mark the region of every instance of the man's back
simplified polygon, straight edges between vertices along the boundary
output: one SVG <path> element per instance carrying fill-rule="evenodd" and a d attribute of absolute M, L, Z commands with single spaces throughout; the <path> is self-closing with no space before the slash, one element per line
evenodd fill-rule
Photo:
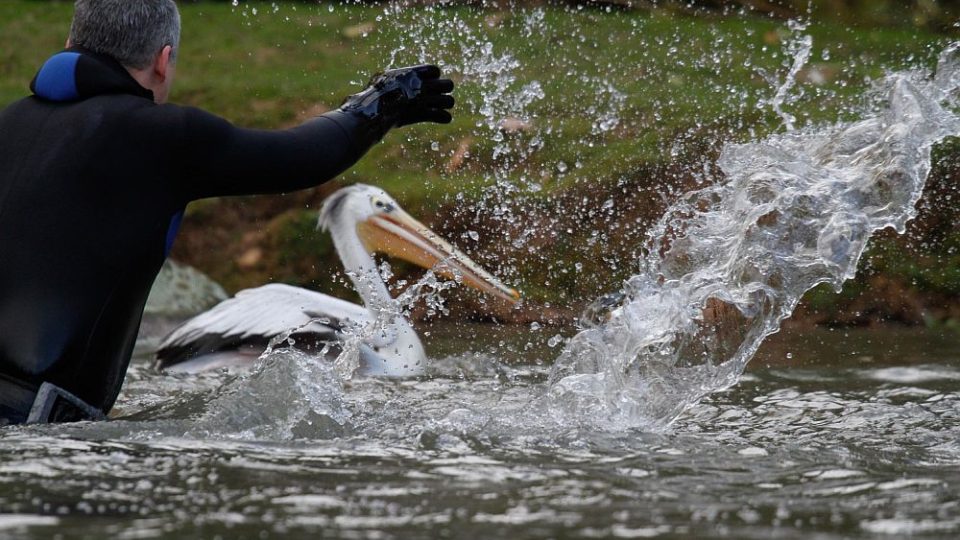
<path fill-rule="evenodd" d="M 136 334 L 145 296 L 164 258 L 166 245 L 186 200 L 170 181 L 179 177 L 170 154 L 175 142 L 161 123 L 144 121 L 157 106 L 148 97 L 116 92 L 66 104 L 29 97 L 0 112 L 0 245 L 4 253 L 0 273 L 0 363 L 20 371 L 9 375 L 35 382 L 46 381 L 69 389 L 90 404 L 104 408 L 116 398 L 103 388 L 119 388 Z"/>

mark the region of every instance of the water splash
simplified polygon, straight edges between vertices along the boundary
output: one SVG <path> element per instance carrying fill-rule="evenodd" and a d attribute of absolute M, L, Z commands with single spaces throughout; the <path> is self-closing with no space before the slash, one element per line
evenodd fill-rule
<path fill-rule="evenodd" d="M 783 109 L 784 104 L 788 102 L 791 91 L 796 83 L 796 79 L 801 70 L 807 62 L 810 56 L 813 44 L 812 36 L 803 33 L 807 27 L 807 23 L 792 20 L 788 22 L 788 29 L 795 35 L 786 43 L 785 50 L 787 54 L 789 69 L 783 81 L 778 87 L 774 96 L 769 100 L 761 100 L 758 104 L 759 109 L 769 106 L 780 116 L 787 131 L 794 131 L 796 117 Z"/>
<path fill-rule="evenodd" d="M 708 393 L 733 385 L 765 337 L 777 331 L 807 290 L 826 282 L 838 290 L 853 276 L 871 234 L 888 226 L 902 233 L 915 212 L 931 162 L 931 147 L 942 139 L 960 133 L 960 121 L 953 110 L 960 81 L 960 43 L 942 52 L 934 78 L 912 71 L 889 75 L 879 84 L 887 102 L 857 122 L 788 132 L 757 142 L 725 146 L 718 163 L 726 178 L 709 187 L 689 193 L 670 207 L 649 235 L 646 255 L 639 261 L 640 271 L 624 284 L 625 301 L 599 326 L 584 329 L 569 342 L 551 372 L 549 402 L 556 416 L 617 426 L 655 428 L 666 425 Z"/>
<path fill-rule="evenodd" d="M 350 380 L 362 365 L 361 348 L 372 340 L 382 340 L 386 336 L 395 336 L 397 331 L 395 327 L 399 319 L 410 321 L 412 311 L 418 303 L 422 302 L 426 307 L 429 316 L 438 313 L 446 313 L 445 299 L 442 293 L 454 287 L 462 281 L 458 273 L 453 281 L 441 280 L 434 271 L 429 270 L 415 282 L 409 285 L 400 295 L 370 310 L 376 316 L 368 321 L 360 321 L 340 328 L 340 338 L 337 344 L 340 350 L 333 363 L 336 372 L 342 380 Z M 360 281 L 370 278 L 365 275 L 359 275 L 355 278 Z M 434 267 L 439 271 L 445 264 L 442 262 Z"/>
<path fill-rule="evenodd" d="M 599 97 L 598 102 L 588 106 L 585 111 L 593 120 L 591 131 L 591 135 L 598 135 L 611 131 L 619 126 L 627 98 L 626 94 L 618 90 L 610 81 L 600 78 L 591 78 L 590 82 L 594 84 L 596 89 L 595 94 Z"/>
<path fill-rule="evenodd" d="M 343 380 L 335 365 L 315 356 L 292 349 L 281 349 L 260 358 L 250 373 L 225 385 L 205 404 L 203 413 L 190 425 L 187 434 L 194 437 L 281 440 L 300 438 L 322 439 L 341 436 L 349 431 L 352 413 L 344 405 Z"/>
<path fill-rule="evenodd" d="M 362 365 L 361 357 L 364 344 L 392 332 L 397 318 L 409 319 L 411 310 L 421 302 L 426 305 L 428 312 L 442 312 L 446 310 L 442 293 L 456 286 L 463 279 L 442 280 L 431 270 L 393 299 L 372 311 L 377 317 L 367 321 L 342 321 L 338 342 L 324 344 L 319 350 L 308 353 L 295 348 L 294 334 L 316 322 L 328 324 L 329 320 L 316 318 L 273 337 L 259 358 L 253 370 L 226 384 L 205 404 L 203 413 L 188 433 L 195 436 L 285 440 L 300 438 L 318 439 L 342 436 L 351 430 L 352 413 L 347 406 L 344 387 Z"/>
<path fill-rule="evenodd" d="M 884 83 L 891 102 L 859 123 L 796 130 L 794 117 L 785 112 L 797 77 L 813 47 L 802 25 L 791 25 L 794 38 L 787 42 L 786 78 L 773 83 L 778 89 L 766 104 L 780 116 L 788 132 L 759 142 L 726 147 L 719 164 L 727 180 L 689 194 L 669 209 L 653 231 L 638 273 L 625 286 L 626 301 L 605 324 L 584 330 L 566 345 L 547 386 L 547 410 L 559 423 L 603 424 L 611 428 L 664 426 L 705 394 L 735 383 L 752 354 L 792 311 L 803 292 L 821 282 L 838 285 L 851 276 L 871 232 L 888 225 L 901 229 L 911 215 L 929 165 L 929 146 L 954 130 L 952 116 L 940 104 L 957 84 L 956 60 L 946 53 L 934 83 L 912 72 L 892 76 Z M 522 64 L 509 48 L 494 45 L 466 14 L 432 9 L 417 12 L 418 24 L 402 24 L 411 15 L 396 4 L 388 4 L 376 21 L 406 29 L 399 41 L 386 44 L 393 65 L 435 61 L 460 79 L 459 108 L 479 117 L 473 131 L 460 142 L 467 149 L 472 139 L 488 141 L 494 164 L 484 174 L 482 196 L 466 209 L 503 225 L 507 242 L 518 250 L 543 230 L 542 222 L 520 231 L 521 213 L 531 211 L 540 182 L 533 161 L 557 181 L 576 173 L 584 156 L 573 147 L 559 161 L 536 153 L 568 127 L 532 110 L 564 98 L 546 93 L 559 78 L 590 90 L 577 97 L 590 128 L 574 144 L 589 148 L 618 127 L 627 102 L 621 81 L 581 73 L 567 60 L 560 75 L 538 74 L 539 81 L 521 77 Z M 347 379 L 363 337 L 378 331 L 376 323 L 349 332 L 339 379 Z M 534 9 L 521 17 L 527 38 L 545 39 L 544 11 Z M 694 62 L 696 68 L 722 70 L 730 53 L 722 51 Z M 715 89 L 744 108 L 753 108 L 747 94 L 732 86 Z M 519 408 L 489 413 L 502 418 L 517 413 L 516 422 L 542 422 L 542 418 L 518 412 Z M 380 321 L 405 314 L 406 300 L 383 311 Z M 659 42 L 681 66 L 680 42 Z M 671 100 L 653 105 L 652 120 L 675 103 Z M 526 123 L 519 134 L 504 129 L 510 119 Z M 589 48 L 576 47 L 567 54 L 590 60 Z M 922 103 L 919 121 L 908 110 L 911 99 Z M 550 347 L 559 346 L 564 338 L 543 333 Z M 443 313 L 442 295 L 432 308 Z M 704 183 L 712 173 L 704 164 Z M 682 86 L 680 75 L 668 84 Z"/>
<path fill-rule="evenodd" d="M 458 115 L 473 115 L 477 119 L 469 135 L 458 140 L 458 148 L 446 165 L 447 174 L 456 174 L 466 157 L 481 151 L 491 164 L 480 176 L 465 175 L 464 182 L 479 188 L 477 196 L 471 196 L 469 212 L 478 217 L 483 216 L 501 225 L 513 245 L 525 243 L 522 232 L 512 231 L 528 210 L 526 195 L 541 190 L 540 182 L 524 166 L 543 148 L 547 127 L 540 124 L 532 108 L 547 99 L 547 92 L 540 80 L 523 77 L 523 65 L 509 45 L 496 44 L 495 30 L 503 24 L 517 25 L 523 38 L 530 40 L 542 39 L 549 29 L 544 8 L 511 10 L 510 14 L 492 13 L 481 19 L 470 13 L 461 13 L 428 6 L 417 12 L 418 24 L 404 22 L 412 14 L 397 4 L 388 4 L 377 22 L 410 29 L 397 39 L 380 43 L 389 53 L 391 64 L 432 63 L 440 65 L 446 74 L 458 80 Z M 508 276 L 516 272 L 510 264 L 498 268 L 498 274 Z M 612 128 L 616 120 L 607 117 L 603 122 L 604 128 Z M 611 88 L 610 100 L 616 102 L 616 90 Z M 460 192 L 458 201 L 467 198 Z"/>

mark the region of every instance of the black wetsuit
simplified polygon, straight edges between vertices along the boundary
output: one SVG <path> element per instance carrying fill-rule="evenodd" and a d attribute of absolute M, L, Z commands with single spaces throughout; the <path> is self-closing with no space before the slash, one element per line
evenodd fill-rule
<path fill-rule="evenodd" d="M 154 104 L 152 93 L 139 85 L 120 64 L 110 58 L 73 48 L 49 59 L 30 86 L 34 94 L 0 111 L 0 380 L 8 390 L 13 383 L 33 392 L 43 381 L 60 386 L 104 413 L 112 407 L 124 379 L 148 293 L 175 235 L 186 203 L 210 196 L 284 192 L 321 184 L 350 167 L 386 129 L 373 129 L 362 115 L 337 110 L 285 131 L 244 130 L 197 108 Z M 0 418 L 15 423 L 25 421 L 23 406 L 8 392 L 0 397 Z"/>

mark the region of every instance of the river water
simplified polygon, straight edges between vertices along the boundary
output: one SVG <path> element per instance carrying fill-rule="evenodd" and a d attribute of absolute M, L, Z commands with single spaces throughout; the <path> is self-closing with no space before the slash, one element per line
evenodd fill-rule
<path fill-rule="evenodd" d="M 549 371 L 535 362 L 558 354 L 546 344 L 527 345 L 528 328 L 477 326 L 432 328 L 428 353 L 435 359 L 431 376 L 412 380 L 359 380 L 322 389 L 326 372 L 311 372 L 302 359 L 289 357 L 261 366 L 251 374 L 219 372 L 199 377 L 162 375 L 149 368 L 150 339 L 143 342 L 118 406 L 121 416 L 108 423 L 7 428 L 0 432 L 0 537 L 266 538 L 302 535 L 348 538 L 535 538 L 550 537 L 691 538 L 899 538 L 909 534 L 954 539 L 960 532 L 960 334 L 913 329 L 785 331 L 766 341 L 736 387 L 709 396 L 665 429 L 613 431 L 561 423 L 530 413 Z"/>

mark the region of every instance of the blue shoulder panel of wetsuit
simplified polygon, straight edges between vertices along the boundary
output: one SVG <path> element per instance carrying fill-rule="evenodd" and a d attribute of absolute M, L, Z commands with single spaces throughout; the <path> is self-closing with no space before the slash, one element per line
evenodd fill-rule
<path fill-rule="evenodd" d="M 165 257 L 169 257 L 170 251 L 171 251 L 182 221 L 185 210 L 181 210 L 172 216 L 167 230 L 164 255 Z"/>
<path fill-rule="evenodd" d="M 75 52 L 61 52 L 49 58 L 38 73 L 34 82 L 32 89 L 37 96 L 52 101 L 73 101 L 80 98 L 76 80 L 76 67 L 81 55 Z"/>

